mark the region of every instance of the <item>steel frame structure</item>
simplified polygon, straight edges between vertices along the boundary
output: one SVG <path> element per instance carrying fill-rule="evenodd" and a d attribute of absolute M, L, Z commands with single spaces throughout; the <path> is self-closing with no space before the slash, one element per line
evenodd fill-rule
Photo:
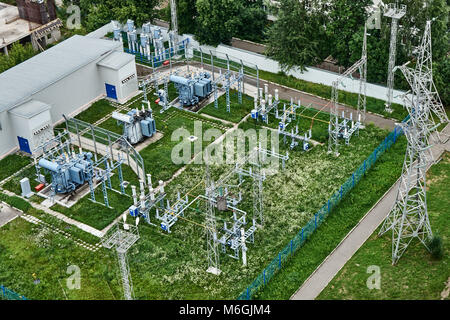
<path fill-rule="evenodd" d="M 392 19 L 391 27 L 390 48 L 389 54 L 388 75 L 387 85 L 388 89 L 387 94 L 387 102 L 385 106 L 385 111 L 392 114 L 392 110 L 391 106 L 393 98 L 394 74 L 394 70 L 396 59 L 397 43 L 398 23 L 401 18 L 406 14 L 407 6 L 405 5 L 398 5 L 398 3 L 389 3 L 386 7 L 384 12 L 384 16 Z"/>
<path fill-rule="evenodd" d="M 126 215 L 123 223 L 119 221 L 102 237 L 101 242 L 104 247 L 110 249 L 114 247 L 117 253 L 122 285 L 123 285 L 124 297 L 127 300 L 133 300 L 134 294 L 131 275 L 127 257 L 128 250 L 138 241 L 140 237 L 137 225 L 139 221 L 138 219 L 135 226 L 125 223 Z"/>
<path fill-rule="evenodd" d="M 427 211 L 426 194 L 426 171 L 428 166 L 433 160 L 430 150 L 430 137 L 440 123 L 449 123 L 449 121 L 434 85 L 432 71 L 431 21 L 427 21 L 426 27 L 421 45 L 418 49 L 417 65 L 415 69 L 407 68 L 408 63 L 395 69 L 400 69 L 411 87 L 412 93 L 411 100 L 405 94 L 405 105 L 411 118 L 405 123 L 401 124 L 408 141 L 400 184 L 397 194 L 396 202 L 385 220 L 379 233 L 380 236 L 392 229 L 392 264 L 396 264 L 414 238 L 418 238 L 428 250 L 428 241 L 432 236 L 432 232 Z M 433 115 L 437 118 L 439 123 L 436 124 Z"/>
<path fill-rule="evenodd" d="M 360 123 L 365 121 L 366 107 L 367 58 L 367 25 L 364 28 L 364 34 L 362 52 L 362 58 L 349 68 L 337 79 L 333 81 L 332 90 L 332 97 L 329 130 L 329 134 L 328 153 L 334 153 L 335 157 L 339 156 L 339 136 L 342 135 L 342 124 L 339 123 L 339 86 L 346 77 L 351 77 L 354 72 L 358 70 L 360 75 L 359 82 L 359 87 L 357 111 L 358 121 L 356 125 L 360 126 Z"/>

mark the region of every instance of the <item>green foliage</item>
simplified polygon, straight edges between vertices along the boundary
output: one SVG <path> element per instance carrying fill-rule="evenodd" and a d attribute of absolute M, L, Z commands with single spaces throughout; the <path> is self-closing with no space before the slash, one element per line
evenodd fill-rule
<path fill-rule="evenodd" d="M 290 69 L 296 65 L 303 71 L 305 66 L 315 64 L 321 61 L 324 57 L 324 48 L 327 41 L 325 35 L 325 30 L 323 24 L 323 16 L 321 12 L 312 14 L 308 12 L 304 2 L 300 2 L 296 0 L 283 0 L 278 14 L 278 19 L 268 31 L 267 48 L 266 54 L 270 57 L 278 61 L 284 70 Z"/>
<path fill-rule="evenodd" d="M 362 41 L 354 42 L 354 35 L 358 33 L 362 34 L 364 29 L 365 22 L 368 17 L 365 9 L 368 5 L 372 4 L 372 0 L 362 0 L 358 1 L 350 0 L 336 0 L 331 2 L 330 11 L 329 22 L 327 25 L 327 33 L 330 40 L 330 54 L 339 61 L 340 65 L 348 67 L 361 57 Z M 357 59 L 351 59 L 352 55 L 356 55 L 359 55 Z M 359 51 L 355 49 L 359 47 Z"/>
<path fill-rule="evenodd" d="M 23 45 L 18 42 L 14 43 L 9 51 L 9 55 L 0 54 L 0 73 L 1 73 L 13 67 L 34 56 L 37 52 L 36 53 L 30 43 Z"/>
<path fill-rule="evenodd" d="M 82 25 L 90 32 L 108 23 L 112 20 L 117 20 L 124 24 L 128 18 L 135 21 L 135 25 L 139 26 L 146 22 L 151 21 L 157 14 L 155 8 L 159 3 L 159 0 L 77 0 L 73 1 L 65 0 L 65 4 L 66 6 L 72 3 L 79 6 L 81 10 Z"/>
<path fill-rule="evenodd" d="M 438 260 L 442 258 L 444 253 L 443 244 L 442 238 L 438 235 L 434 235 L 431 239 L 428 244 L 430 251 L 431 255 L 434 259 Z"/>
<path fill-rule="evenodd" d="M 197 20 L 197 29 L 196 38 L 201 44 L 216 45 L 222 43 L 229 44 L 232 37 L 240 33 L 246 32 L 250 32 L 256 35 L 262 34 L 265 21 L 265 15 L 262 10 L 261 1 L 254 1 L 250 2 L 242 0 L 197 0 L 196 5 L 198 15 Z M 261 19 L 255 20 L 264 16 L 264 24 Z"/>
<path fill-rule="evenodd" d="M 22 212 L 26 212 L 30 210 L 31 206 L 28 202 L 16 196 L 9 196 L 3 193 L 0 193 L 0 200 L 5 202 L 9 204 L 11 206 L 18 209 L 24 211 Z"/>
<path fill-rule="evenodd" d="M 177 8 L 178 24 L 179 34 L 195 34 L 197 26 L 196 21 L 198 15 L 196 5 L 196 0 L 177 0 Z"/>

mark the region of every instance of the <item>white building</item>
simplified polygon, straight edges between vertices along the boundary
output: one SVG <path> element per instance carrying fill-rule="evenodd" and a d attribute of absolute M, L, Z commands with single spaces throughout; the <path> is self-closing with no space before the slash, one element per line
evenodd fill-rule
<path fill-rule="evenodd" d="M 19 149 L 30 153 L 41 143 L 53 135 L 52 126 L 63 119 L 63 114 L 67 116 L 74 116 L 95 101 L 105 96 L 122 104 L 138 92 L 138 86 L 135 60 L 134 56 L 123 52 L 122 43 L 76 35 L 65 41 L 22 63 L 0 74 L 0 158 Z"/>

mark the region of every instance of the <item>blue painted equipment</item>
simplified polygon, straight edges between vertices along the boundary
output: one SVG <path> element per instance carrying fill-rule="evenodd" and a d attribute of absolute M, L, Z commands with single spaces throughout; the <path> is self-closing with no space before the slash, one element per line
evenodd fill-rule
<path fill-rule="evenodd" d="M 200 101 L 206 98 L 212 91 L 212 82 L 210 78 L 210 74 L 206 72 L 203 72 L 198 74 L 193 77 L 183 77 L 175 75 L 170 76 L 169 80 L 174 83 L 179 95 L 179 99 L 180 103 L 184 106 L 195 105 Z"/>
<path fill-rule="evenodd" d="M 82 152 L 84 153 L 71 155 L 65 154 L 61 155 L 53 161 L 50 161 L 44 158 L 40 159 L 38 163 L 39 167 L 43 168 L 51 174 L 52 178 L 52 190 L 56 193 L 68 193 L 74 191 L 79 186 L 89 181 L 90 176 L 92 176 L 92 153 L 88 152 Z"/>
<path fill-rule="evenodd" d="M 146 137 L 151 137 L 155 134 L 156 130 L 156 126 L 154 118 L 152 116 L 152 111 L 149 106 L 148 110 L 142 109 L 142 111 L 138 111 L 137 109 L 133 109 L 126 114 L 124 114 L 117 112 L 113 112 L 112 118 L 117 120 L 118 124 L 124 127 L 123 135 L 131 144 L 135 144 L 141 141 Z"/>

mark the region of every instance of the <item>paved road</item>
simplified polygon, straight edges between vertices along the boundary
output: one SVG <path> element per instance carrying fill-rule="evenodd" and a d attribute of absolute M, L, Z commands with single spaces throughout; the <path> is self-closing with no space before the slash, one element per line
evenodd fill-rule
<path fill-rule="evenodd" d="M 383 221 L 389 212 L 396 199 L 397 192 L 400 181 L 397 181 L 379 201 L 360 221 L 349 233 L 342 241 L 302 285 L 296 293 L 291 297 L 291 300 L 312 300 L 316 298 L 346 263 L 374 232 Z M 444 151 L 450 151 L 450 141 L 446 141 L 444 145 L 435 145 L 431 148 L 435 160 L 438 160 Z M 445 141 L 450 134 L 450 124 L 444 128 L 442 138 Z"/>

